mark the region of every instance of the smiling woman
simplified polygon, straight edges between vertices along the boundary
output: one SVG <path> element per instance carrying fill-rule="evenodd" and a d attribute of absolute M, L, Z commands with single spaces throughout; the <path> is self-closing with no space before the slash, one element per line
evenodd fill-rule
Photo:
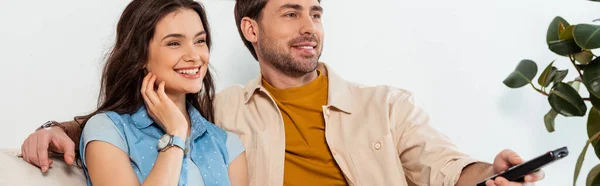
<path fill-rule="evenodd" d="M 243 146 L 238 136 L 214 125 L 212 102 L 214 95 L 214 85 L 209 69 L 210 32 L 204 9 L 199 3 L 191 0 L 134 0 L 125 9 L 117 26 L 116 45 L 110 54 L 102 75 L 101 90 L 98 109 L 91 114 L 83 117 L 83 131 L 80 143 L 80 152 L 89 185 L 230 185 L 246 185 L 246 162 Z M 43 172 L 48 168 L 42 166 Z"/>
<path fill-rule="evenodd" d="M 181 9 L 166 16 L 157 23 L 153 36 L 149 44 L 149 54 L 146 69 L 157 76 L 157 82 L 165 82 L 165 91 L 173 101 L 180 100 L 183 104 L 186 94 L 195 94 L 201 91 L 203 84 L 204 77 L 208 72 L 209 56 L 209 46 L 207 42 L 208 35 L 197 12 L 190 9 Z M 213 93 L 214 87 L 212 83 L 212 78 L 209 74 L 206 78 L 209 95 L 205 95 L 201 99 L 210 100 Z M 205 115 L 212 115 L 212 109 L 207 107 Z M 180 110 L 186 109 L 180 106 Z M 190 23 L 200 23 L 198 24 L 188 24 Z"/>

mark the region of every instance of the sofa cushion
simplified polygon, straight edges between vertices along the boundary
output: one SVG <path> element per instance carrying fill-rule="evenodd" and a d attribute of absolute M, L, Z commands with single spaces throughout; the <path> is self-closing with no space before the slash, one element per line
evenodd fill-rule
<path fill-rule="evenodd" d="M 67 165 L 61 157 L 52 157 L 53 163 L 47 173 L 42 173 L 39 168 L 26 162 L 21 158 L 17 156 L 21 151 L 13 149 L 8 150 L 4 149 L 0 149 L 0 185 L 10 185 L 33 186 L 84 186 L 87 184 L 85 175 L 82 169 L 75 166 Z"/>

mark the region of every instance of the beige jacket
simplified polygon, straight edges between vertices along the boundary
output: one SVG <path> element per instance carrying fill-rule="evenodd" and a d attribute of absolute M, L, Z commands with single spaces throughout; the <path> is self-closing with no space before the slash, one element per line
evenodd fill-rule
<path fill-rule="evenodd" d="M 340 167 L 350 185 L 365 186 L 397 186 L 420 185 L 445 186 L 455 185 L 463 167 L 476 161 L 459 152 L 447 138 L 429 125 L 429 116 L 415 104 L 411 92 L 386 86 L 363 86 L 345 81 L 324 64 L 319 62 L 319 67 L 329 80 L 329 93 L 328 104 L 322 106 L 326 125 L 326 140 L 337 163 Z M 227 88 L 215 97 L 215 123 L 226 130 L 236 133 L 240 136 L 246 148 L 246 154 L 248 161 L 250 186 L 278 186 L 283 185 L 285 142 L 284 124 L 279 110 L 272 98 L 261 84 L 261 76 L 242 87 L 240 85 Z"/>

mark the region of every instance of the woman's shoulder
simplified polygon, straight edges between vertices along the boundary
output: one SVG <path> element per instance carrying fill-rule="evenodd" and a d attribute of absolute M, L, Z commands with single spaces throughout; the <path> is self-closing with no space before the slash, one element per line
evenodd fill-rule
<path fill-rule="evenodd" d="M 97 113 L 89 118 L 86 123 L 84 127 L 84 131 L 87 129 L 85 128 L 90 128 L 103 127 L 109 125 L 114 125 L 114 123 L 107 114 L 108 113 Z"/>
<path fill-rule="evenodd" d="M 84 149 L 86 144 L 92 141 L 102 141 L 107 142 L 114 145 L 127 152 L 127 144 L 121 129 L 116 126 L 111 118 L 105 113 L 99 113 L 89 118 L 89 119 L 86 123 L 82 132 L 81 138 L 81 142 Z"/>

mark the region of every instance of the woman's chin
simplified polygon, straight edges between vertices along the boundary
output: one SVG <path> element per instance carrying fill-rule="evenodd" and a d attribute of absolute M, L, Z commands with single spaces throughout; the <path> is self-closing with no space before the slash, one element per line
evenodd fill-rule
<path fill-rule="evenodd" d="M 202 86 L 198 86 L 200 87 L 190 87 L 185 89 L 186 94 L 196 94 L 200 92 L 201 92 L 202 88 Z"/>

